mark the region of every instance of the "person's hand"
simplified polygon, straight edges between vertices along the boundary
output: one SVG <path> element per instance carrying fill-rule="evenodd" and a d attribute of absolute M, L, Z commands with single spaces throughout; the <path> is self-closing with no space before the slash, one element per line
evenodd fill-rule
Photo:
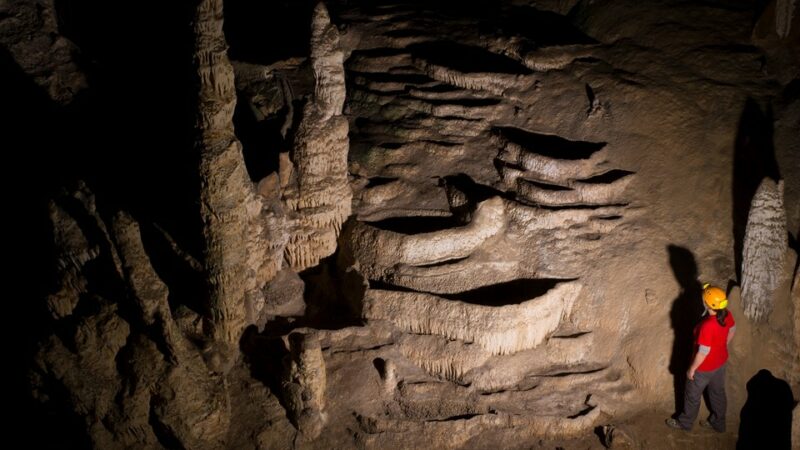
<path fill-rule="evenodd" d="M 695 370 L 690 368 L 687 372 L 686 374 L 688 379 L 692 381 L 694 380 Z"/>

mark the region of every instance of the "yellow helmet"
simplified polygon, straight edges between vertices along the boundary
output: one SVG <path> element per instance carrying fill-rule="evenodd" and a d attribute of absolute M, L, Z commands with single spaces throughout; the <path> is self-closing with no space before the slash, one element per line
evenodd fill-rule
<path fill-rule="evenodd" d="M 703 300 L 707 307 L 714 310 L 719 310 L 727 307 L 728 303 L 725 292 L 719 288 L 707 283 L 703 285 Z"/>

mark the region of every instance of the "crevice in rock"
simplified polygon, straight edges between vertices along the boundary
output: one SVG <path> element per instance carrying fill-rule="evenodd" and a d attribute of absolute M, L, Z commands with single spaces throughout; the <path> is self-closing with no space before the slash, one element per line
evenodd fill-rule
<path fill-rule="evenodd" d="M 605 147 L 606 143 L 602 142 L 597 142 L 575 141 L 563 138 L 555 135 L 543 134 L 529 131 L 514 127 L 495 127 L 493 131 L 503 137 L 509 140 L 520 145 L 527 150 L 543 156 L 559 159 L 575 160 L 580 159 L 588 159 L 594 153 Z"/>
<path fill-rule="evenodd" d="M 148 422 L 159 442 L 164 448 L 172 450 L 185 450 L 185 447 L 171 429 L 160 421 L 156 412 L 155 397 L 151 397 L 150 401 L 149 416 Z"/>
<path fill-rule="evenodd" d="M 360 77 L 365 80 L 385 83 L 389 83 L 422 84 L 433 82 L 434 80 L 426 75 L 422 74 L 393 73 L 383 72 L 362 72 L 348 71 L 347 74 L 348 80 L 353 80 Z"/>
<path fill-rule="evenodd" d="M 630 175 L 634 174 L 635 172 L 624 170 L 618 169 L 614 169 L 594 176 L 586 179 L 577 180 L 582 183 L 601 184 L 610 184 L 623 178 Z"/>
<path fill-rule="evenodd" d="M 455 227 L 461 224 L 451 216 L 447 217 L 435 216 L 411 216 L 407 217 L 395 217 L 374 222 L 367 222 L 372 226 L 379 229 L 409 235 L 421 234 L 444 230 Z"/>
<path fill-rule="evenodd" d="M 466 260 L 470 257 L 466 257 L 462 257 L 450 259 L 430 264 L 418 265 L 414 267 L 423 268 L 441 267 L 444 266 L 453 265 Z"/>
<path fill-rule="evenodd" d="M 522 278 L 506 282 L 484 286 L 476 289 L 450 294 L 436 293 L 437 297 L 471 304 L 495 307 L 520 304 L 524 302 L 544 295 L 559 284 L 577 280 L 575 279 L 530 279 Z M 370 280 L 370 288 L 390 291 L 409 292 L 420 292 L 413 289 L 395 285 L 382 281 Z"/>
<path fill-rule="evenodd" d="M 575 419 L 579 417 L 584 416 L 588 414 L 593 410 L 596 408 L 594 406 L 590 406 L 580 411 L 575 414 L 566 417 L 570 419 Z"/>
<path fill-rule="evenodd" d="M 494 73 L 521 74 L 531 74 L 531 70 L 512 59 L 489 51 L 479 47 L 470 46 L 448 41 L 430 41 L 416 44 L 412 44 L 407 47 L 414 57 L 419 57 L 430 63 L 454 69 L 464 73 L 481 73 L 485 72 Z"/>
<path fill-rule="evenodd" d="M 587 335 L 591 333 L 590 331 L 581 331 L 583 332 L 578 332 L 566 335 L 555 335 L 551 336 L 551 339 L 575 339 Z"/>
<path fill-rule="evenodd" d="M 458 421 L 467 420 L 484 414 L 472 413 L 463 414 L 439 419 L 433 419 L 425 420 L 425 422 L 443 422 Z"/>
<path fill-rule="evenodd" d="M 561 378 L 574 375 L 584 375 L 597 373 L 605 370 L 609 368 L 604 366 L 596 368 L 584 370 L 574 371 L 566 371 L 551 373 L 532 375 L 529 377 L 555 378 Z"/>
<path fill-rule="evenodd" d="M 370 188 L 385 185 L 396 181 L 400 178 L 394 177 L 383 177 L 377 176 L 379 177 L 373 177 L 369 178 L 368 184 L 363 188 L 367 189 Z"/>

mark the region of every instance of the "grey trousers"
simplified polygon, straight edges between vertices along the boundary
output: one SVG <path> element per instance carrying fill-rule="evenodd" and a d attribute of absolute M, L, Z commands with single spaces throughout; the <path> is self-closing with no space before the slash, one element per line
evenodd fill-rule
<path fill-rule="evenodd" d="M 693 380 L 686 380 L 683 412 L 678 416 L 677 420 L 683 429 L 690 430 L 698 416 L 701 398 L 704 390 L 708 389 L 708 406 L 711 414 L 708 420 L 714 429 L 721 432 L 725 431 L 725 423 L 727 403 L 725 389 L 725 378 L 726 364 L 715 370 L 706 372 L 696 371 Z"/>

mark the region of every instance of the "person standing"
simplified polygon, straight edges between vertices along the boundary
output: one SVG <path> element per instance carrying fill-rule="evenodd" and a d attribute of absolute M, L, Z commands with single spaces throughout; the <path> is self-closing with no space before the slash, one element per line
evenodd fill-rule
<path fill-rule="evenodd" d="M 725 390 L 725 371 L 728 358 L 728 345 L 735 334 L 735 322 L 733 316 L 727 309 L 728 301 L 725 293 L 721 288 L 704 284 L 702 297 L 706 312 L 694 331 L 694 355 L 687 374 L 683 411 L 675 418 L 666 419 L 666 423 L 669 427 L 688 431 L 692 428 L 699 412 L 701 398 L 704 390 L 708 389 L 708 406 L 711 413 L 708 419 L 699 421 L 701 426 L 713 428 L 717 432 L 725 432 L 727 402 Z"/>

